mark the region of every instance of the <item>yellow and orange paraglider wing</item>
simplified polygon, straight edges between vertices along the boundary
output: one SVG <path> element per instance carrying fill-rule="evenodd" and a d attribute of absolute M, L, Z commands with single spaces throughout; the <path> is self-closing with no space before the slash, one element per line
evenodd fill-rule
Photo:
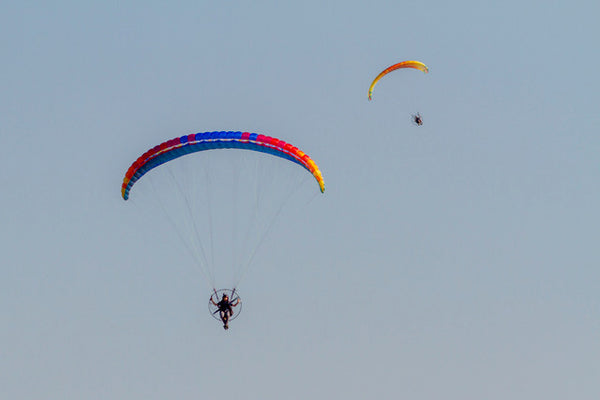
<path fill-rule="evenodd" d="M 369 88 L 368 95 L 368 99 L 371 100 L 372 98 L 372 94 L 374 87 L 379 80 L 384 76 L 390 72 L 399 69 L 407 68 L 411 68 L 419 70 L 425 72 L 423 73 L 428 73 L 428 67 L 423 63 L 418 61 L 411 60 L 407 61 L 404 61 L 393 65 L 389 67 L 384 70 L 374 79 Z"/>

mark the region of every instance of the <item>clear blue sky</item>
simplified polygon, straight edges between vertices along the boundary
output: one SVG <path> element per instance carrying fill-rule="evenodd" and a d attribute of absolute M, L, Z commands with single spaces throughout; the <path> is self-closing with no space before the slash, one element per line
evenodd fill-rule
<path fill-rule="evenodd" d="M 8 399 L 368 399 L 597 399 L 600 393 L 600 245 L 599 181 L 600 67 L 598 2 L 364 1 L 257 1 L 5 2 L 0 5 L 0 269 L 0 397 Z M 321 165 L 328 191 L 288 217 L 257 258 L 257 265 L 243 282 L 244 312 L 227 333 L 207 314 L 207 287 L 186 253 L 175 251 L 166 239 L 167 223 L 142 224 L 118 193 L 125 170 L 148 147 L 175 136 L 211 130 L 242 130 L 278 136 L 303 148 Z M 406 59 L 422 60 L 431 73 L 388 77 L 379 82 L 372 102 L 366 101 L 369 82 L 387 65 Z M 426 123 L 417 129 L 408 120 L 417 106 Z"/>

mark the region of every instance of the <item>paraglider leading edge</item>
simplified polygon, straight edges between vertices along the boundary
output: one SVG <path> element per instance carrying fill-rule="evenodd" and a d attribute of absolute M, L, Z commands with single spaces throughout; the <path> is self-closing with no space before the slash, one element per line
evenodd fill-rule
<path fill-rule="evenodd" d="M 325 189 L 323 177 L 316 163 L 306 154 L 294 146 L 279 139 L 255 133 L 227 131 L 219 131 L 217 132 L 207 132 L 188 135 L 166 141 L 147 151 L 130 166 L 124 177 L 121 189 L 121 193 L 124 200 L 129 199 L 129 193 L 134 183 L 150 170 L 162 164 L 187 154 L 205 150 L 237 148 L 262 152 L 285 158 L 302 166 L 310 172 L 318 182 L 320 190 L 323 194 Z"/>

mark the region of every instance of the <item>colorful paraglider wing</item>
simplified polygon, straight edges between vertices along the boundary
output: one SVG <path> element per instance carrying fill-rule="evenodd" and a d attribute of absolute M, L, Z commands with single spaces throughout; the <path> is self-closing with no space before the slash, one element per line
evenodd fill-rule
<path fill-rule="evenodd" d="M 135 161 L 127 171 L 122 184 L 121 193 L 124 200 L 128 199 L 131 188 L 145 173 L 162 164 L 188 154 L 206 150 L 221 149 L 231 149 L 236 148 L 257 151 L 271 154 L 294 162 L 302 166 L 310 172 L 318 182 L 321 192 L 325 190 L 323 177 L 316 163 L 305 153 L 290 144 L 276 138 L 254 133 L 242 132 L 220 131 L 218 132 L 207 132 L 188 135 L 172 139 L 154 147 L 146 152 Z"/>
<path fill-rule="evenodd" d="M 417 69 L 424 72 L 424 73 L 428 73 L 428 67 L 424 64 L 422 62 L 410 60 L 411 61 L 406 61 L 395 64 L 387 68 L 380 73 L 373 81 L 369 88 L 368 95 L 368 99 L 371 100 L 372 98 L 372 94 L 374 87 L 379 80 L 384 76 L 390 72 L 398 69 L 409 68 Z"/>

